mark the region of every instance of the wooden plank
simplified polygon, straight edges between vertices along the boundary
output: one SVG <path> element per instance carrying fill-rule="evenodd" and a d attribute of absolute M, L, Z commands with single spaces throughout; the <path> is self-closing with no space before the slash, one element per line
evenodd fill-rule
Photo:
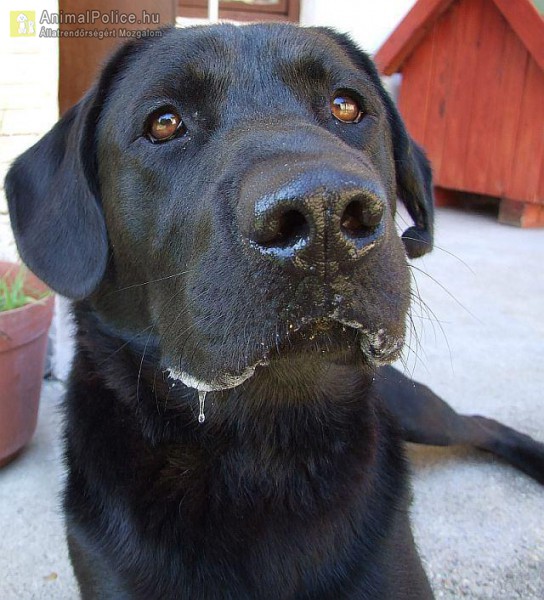
<path fill-rule="evenodd" d="M 539 193 L 539 186 L 541 174 L 544 167 L 544 73 L 532 58 L 530 57 L 525 80 L 515 152 L 511 179 L 508 183 L 506 197 L 513 199 L 519 199 L 534 203 L 543 202 L 543 198 Z"/>
<path fill-rule="evenodd" d="M 276 2 L 268 4 L 244 2 L 243 11 L 254 12 L 269 12 L 287 14 L 288 10 L 291 0 L 276 0 Z M 187 7 L 192 8 L 201 8 L 207 11 L 208 5 L 208 0 L 178 0 L 178 10 L 184 11 L 182 10 Z M 221 9 L 239 11 L 240 9 L 240 2 L 235 2 L 224 0 L 220 0 L 220 5 Z M 180 16 L 184 16 L 183 12 L 180 12 Z"/>
<path fill-rule="evenodd" d="M 299 22 L 300 18 L 300 0 L 289 0 L 288 5 L 287 19 L 294 22 Z"/>
<path fill-rule="evenodd" d="M 493 0 L 495 4 L 518 36 L 541 70 L 544 70 L 544 20 L 530 0 Z"/>
<path fill-rule="evenodd" d="M 287 14 L 283 14 L 270 12 L 266 12 L 258 13 L 254 11 L 236 10 L 229 10 L 220 8 L 219 15 L 219 20 L 227 20 L 247 23 L 258 22 L 288 22 L 293 21 L 298 22 L 298 16 L 292 17 Z M 183 18 L 208 19 L 208 12 L 206 8 L 191 6 L 185 6 L 178 8 L 177 16 Z M 245 4 L 239 5 L 243 8 Z"/>
<path fill-rule="evenodd" d="M 457 191 L 435 186 L 434 189 L 435 206 L 440 207 L 458 207 L 461 201 L 460 196 L 461 194 Z"/>
<path fill-rule="evenodd" d="M 404 62 L 431 29 L 436 19 L 449 5 L 453 0 L 419 0 L 413 7 L 378 51 L 374 57 L 379 69 L 383 74 L 390 75 L 400 70 Z"/>
<path fill-rule="evenodd" d="M 504 59 L 501 74 L 501 85 L 498 103 L 500 107 L 501 119 L 497 129 L 495 157 L 488 166 L 486 187 L 490 194 L 500 197 L 508 196 L 507 189 L 516 155 L 516 140 L 519 123 L 526 68 L 529 59 L 528 54 L 518 37 L 508 26 L 505 32 L 503 53 Z"/>
<path fill-rule="evenodd" d="M 401 84 L 399 95 L 399 108 L 411 136 L 421 145 L 425 148 L 425 134 L 427 114 L 429 108 L 430 92 L 430 80 L 432 65 L 432 36 L 428 36 L 406 61 L 403 68 L 403 80 L 407 85 Z"/>
<path fill-rule="evenodd" d="M 451 99 L 450 92 L 452 69 L 454 57 L 454 49 L 457 3 L 453 3 L 440 17 L 435 24 L 431 35 L 433 54 L 430 76 L 429 94 L 430 98 L 427 114 L 426 126 L 424 136 L 424 145 L 432 164 L 435 183 L 440 186 L 446 122 L 448 111 L 448 105 Z"/>
<path fill-rule="evenodd" d="M 544 227 L 544 206 L 505 199 L 500 202 L 499 219 L 500 223 L 526 228 Z"/>
<path fill-rule="evenodd" d="M 493 194 L 497 191 L 488 189 L 488 172 L 491 164 L 497 160 L 498 141 L 505 98 L 501 92 L 504 69 L 509 63 L 504 54 L 507 23 L 495 6 L 492 0 L 486 0 L 483 5 L 482 24 L 477 47 L 477 62 L 475 76 L 476 93 L 474 95 L 469 120 L 466 158 L 464 165 L 463 186 L 465 190 L 483 194 Z"/>
<path fill-rule="evenodd" d="M 452 72 L 451 96 L 447 111 L 444 147 L 441 170 L 441 185 L 449 188 L 463 190 L 466 156 L 470 118 L 473 104 L 473 98 L 477 89 L 476 75 L 478 40 L 481 28 L 483 8 L 485 0 L 461 0 L 456 14 L 455 55 Z"/>
<path fill-rule="evenodd" d="M 278 0 L 277 4 L 255 4 L 235 2 L 220 2 L 219 13 L 220 19 L 226 19 L 244 21 L 293 21 L 298 22 L 300 13 L 300 0 Z M 207 0 L 177 0 L 177 12 L 178 16 L 186 18 L 207 18 Z"/>
<path fill-rule="evenodd" d="M 544 204 L 544 166 L 542 166 L 541 169 L 540 177 L 538 186 L 537 191 L 537 198 L 536 202 L 539 204 Z"/>

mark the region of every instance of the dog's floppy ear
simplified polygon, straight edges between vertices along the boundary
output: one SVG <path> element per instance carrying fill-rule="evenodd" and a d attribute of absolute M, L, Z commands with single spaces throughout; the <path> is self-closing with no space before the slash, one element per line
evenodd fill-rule
<path fill-rule="evenodd" d="M 87 296 L 95 289 L 104 275 L 109 250 L 105 223 L 101 209 L 96 165 L 95 132 L 101 108 L 113 79 L 132 51 L 134 44 L 129 43 L 116 52 L 104 69 L 97 83 L 78 104 L 71 108 L 45 136 L 16 160 L 7 174 L 5 185 L 12 227 L 20 255 L 29 268 L 53 289 L 61 294 L 75 299 Z"/>
<path fill-rule="evenodd" d="M 414 222 L 414 226 L 408 228 L 402 235 L 407 254 L 411 258 L 420 257 L 433 249 L 433 221 L 434 205 L 431 167 L 423 151 L 410 137 L 406 131 L 404 124 L 390 96 L 383 87 L 376 68 L 372 60 L 352 42 L 348 36 L 324 27 L 326 34 L 342 47 L 356 66 L 367 74 L 378 91 L 386 110 L 393 138 L 393 148 L 396 174 L 397 194 L 406 207 Z"/>
<path fill-rule="evenodd" d="M 402 238 L 407 254 L 411 258 L 417 258 L 431 251 L 433 247 L 434 203 L 431 166 L 423 151 L 410 137 L 407 133 L 401 118 L 388 93 L 380 85 L 380 92 L 387 109 L 393 137 L 397 193 L 414 222 L 414 226 L 410 227 L 403 233 Z"/>

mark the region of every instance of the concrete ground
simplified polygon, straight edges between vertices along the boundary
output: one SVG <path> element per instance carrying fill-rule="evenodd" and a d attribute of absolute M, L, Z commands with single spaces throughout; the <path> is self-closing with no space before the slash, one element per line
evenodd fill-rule
<path fill-rule="evenodd" d="M 544 230 L 522 230 L 498 225 L 491 215 L 439 209 L 437 221 L 437 247 L 430 257 L 414 262 L 414 272 L 420 294 L 428 308 L 414 306 L 413 319 L 417 326 L 419 342 L 413 337 L 402 368 L 430 386 L 461 412 L 489 415 L 544 441 L 544 315 Z M 544 489 L 524 475 L 485 454 L 461 449 L 453 450 L 413 447 L 408 448 L 413 470 L 414 487 L 413 520 L 416 537 L 438 598 L 452 600 L 464 597 L 479 600 L 542 600 L 544 593 Z M 64 387 L 58 382 L 45 382 L 38 430 L 28 449 L 15 462 L 0 471 L 0 599 L 5 600 L 55 599 L 66 600 L 77 598 L 76 585 L 68 562 L 59 505 L 62 471 L 59 446 L 60 418 L 57 407 Z"/>

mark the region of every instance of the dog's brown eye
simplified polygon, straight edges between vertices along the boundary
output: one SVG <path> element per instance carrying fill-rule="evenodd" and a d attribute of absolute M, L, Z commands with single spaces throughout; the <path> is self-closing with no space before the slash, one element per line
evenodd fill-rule
<path fill-rule="evenodd" d="M 156 142 L 161 142 L 169 140 L 184 130 L 183 122 L 179 114 L 171 110 L 165 109 L 161 109 L 153 114 L 149 120 L 148 131 L 148 136 L 151 141 Z"/>
<path fill-rule="evenodd" d="M 361 108 L 358 102 L 348 95 L 343 93 L 334 96 L 331 102 L 331 111 L 335 118 L 345 123 L 355 123 L 359 122 L 363 115 Z"/>

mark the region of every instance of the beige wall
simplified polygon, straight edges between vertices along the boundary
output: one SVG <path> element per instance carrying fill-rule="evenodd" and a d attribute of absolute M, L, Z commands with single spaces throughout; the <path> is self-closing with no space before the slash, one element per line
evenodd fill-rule
<path fill-rule="evenodd" d="M 301 25 L 316 25 L 333 27 L 342 32 L 349 33 L 358 44 L 367 52 L 374 53 L 395 27 L 415 3 L 415 0 L 301 0 Z"/>
<path fill-rule="evenodd" d="M 58 79 L 58 40 L 41 38 L 37 35 L 33 37 L 10 37 L 10 11 L 35 11 L 37 21 L 43 10 L 58 11 L 58 0 L 4 0 L 0 7 L 0 101 L 0 258 L 13 257 L 16 253 L 8 223 L 7 209 L 3 189 L 4 178 L 9 165 L 13 159 L 30 146 L 54 124 L 58 115 L 57 91 Z"/>

